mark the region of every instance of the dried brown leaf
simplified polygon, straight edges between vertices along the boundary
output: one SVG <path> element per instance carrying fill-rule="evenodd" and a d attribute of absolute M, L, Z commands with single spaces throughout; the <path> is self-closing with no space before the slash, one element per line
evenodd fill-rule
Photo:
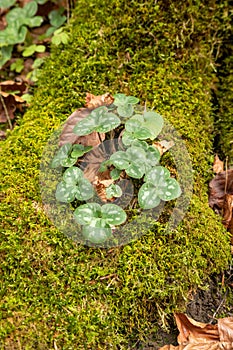
<path fill-rule="evenodd" d="M 94 109 L 101 106 L 105 105 L 109 105 L 113 103 L 114 99 L 112 95 L 109 93 L 104 93 L 106 94 L 96 96 L 92 94 L 88 93 L 86 95 L 86 105 L 85 105 L 87 108 Z"/>
<path fill-rule="evenodd" d="M 6 81 L 0 82 L 0 88 L 1 92 L 5 92 L 7 93 L 11 92 L 13 93 L 17 91 L 18 93 L 19 91 L 19 95 L 21 95 L 27 92 L 28 86 L 28 84 L 27 83 L 23 81 L 21 82 L 17 82 L 10 80 Z"/>
<path fill-rule="evenodd" d="M 232 219 L 233 209 L 233 195 L 227 194 L 224 195 L 223 208 L 223 225 L 227 228 L 228 228 L 230 223 Z"/>
<path fill-rule="evenodd" d="M 233 350 L 233 317 L 219 319 L 217 325 L 207 324 L 198 322 L 181 313 L 177 313 L 175 316 L 177 326 L 180 332 L 178 338 L 179 346 L 167 345 L 159 349 L 162 350 L 225 350 Z"/>
<path fill-rule="evenodd" d="M 211 182 L 210 181 L 209 188 L 209 204 L 211 208 L 215 209 L 220 210 L 223 208 L 224 198 L 225 194 L 233 194 L 233 170 L 231 169 L 217 174 Z"/>
<path fill-rule="evenodd" d="M 218 174 L 219 173 L 224 171 L 224 162 L 220 160 L 217 154 L 216 154 L 214 159 L 213 168 L 214 173 Z"/>
<path fill-rule="evenodd" d="M 172 147 L 174 146 L 174 142 L 173 141 L 169 141 L 163 140 L 159 142 L 153 142 L 152 145 L 158 149 L 160 153 L 160 155 L 162 155 Z"/>

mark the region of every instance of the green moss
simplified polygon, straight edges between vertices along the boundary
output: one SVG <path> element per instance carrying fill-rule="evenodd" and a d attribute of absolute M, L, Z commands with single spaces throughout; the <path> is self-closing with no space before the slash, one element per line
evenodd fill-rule
<path fill-rule="evenodd" d="M 88 5 L 84 0 L 78 2 L 72 22 L 68 27 L 70 41 L 67 46 L 54 49 L 41 73 L 33 105 L 6 141 L 1 143 L 1 193 L 0 216 L 2 272 L 1 299 L 1 342 L 16 347 L 19 341 L 23 349 L 51 349 L 55 347 L 66 349 L 126 349 L 130 339 L 143 338 L 153 329 L 165 322 L 167 316 L 175 310 L 183 308 L 189 294 L 212 272 L 219 272 L 227 265 L 230 255 L 227 236 L 222 226 L 208 205 L 207 196 L 207 182 L 211 175 L 213 121 L 211 115 L 211 103 L 210 88 L 214 78 L 212 50 L 212 31 L 218 27 L 222 8 L 212 1 L 202 5 L 199 1 L 163 3 L 115 0 L 106 5 L 104 1 L 90 1 Z M 168 119 L 180 133 L 186 142 L 192 160 L 195 179 L 194 192 L 188 213 L 179 227 L 172 232 L 167 232 L 165 224 L 155 222 L 153 229 L 147 232 L 137 241 L 126 246 L 109 250 L 94 249 L 75 244 L 62 235 L 47 219 L 41 206 L 38 180 L 40 158 L 49 136 L 70 114 L 73 110 L 83 105 L 86 91 L 98 94 L 108 91 L 129 93 L 140 98 Z"/>

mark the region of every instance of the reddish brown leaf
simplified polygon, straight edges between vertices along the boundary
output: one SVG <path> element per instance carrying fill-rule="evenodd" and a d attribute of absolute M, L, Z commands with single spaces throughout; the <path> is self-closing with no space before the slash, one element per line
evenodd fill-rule
<path fill-rule="evenodd" d="M 216 154 L 214 159 L 213 168 L 214 173 L 218 174 L 219 173 L 224 171 L 224 162 L 220 160 L 217 154 Z"/>
<path fill-rule="evenodd" d="M 232 219 L 233 203 L 233 195 L 227 194 L 225 196 L 224 194 L 223 209 L 223 225 L 227 228 L 228 228 L 230 223 Z"/>
<path fill-rule="evenodd" d="M 158 149 L 160 153 L 160 155 L 162 155 L 172 147 L 174 146 L 174 142 L 172 141 L 169 142 L 165 140 L 163 140 L 159 142 L 153 142 L 152 145 Z"/>
<path fill-rule="evenodd" d="M 19 91 L 19 95 L 21 95 L 27 92 L 28 84 L 27 85 L 24 81 L 20 82 L 17 82 L 9 80 L 10 81 L 5 81 L 0 83 L 0 89 L 2 92 L 6 92 L 6 93 Z"/>

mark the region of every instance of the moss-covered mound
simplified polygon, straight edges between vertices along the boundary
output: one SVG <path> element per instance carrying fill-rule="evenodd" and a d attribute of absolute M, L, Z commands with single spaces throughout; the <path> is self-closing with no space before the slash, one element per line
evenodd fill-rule
<path fill-rule="evenodd" d="M 167 315 L 176 309 L 181 310 L 188 296 L 210 273 L 224 269 L 229 259 L 228 238 L 222 226 L 208 205 L 207 196 L 207 183 L 211 174 L 213 122 L 212 118 L 210 89 L 214 77 L 212 50 L 213 34 L 221 24 L 224 8 L 213 1 L 202 2 L 195 0 L 186 2 L 180 1 L 134 1 L 114 0 L 108 3 L 102 0 L 92 1 L 79 0 L 69 28 L 70 41 L 67 46 L 55 49 L 42 70 L 33 105 L 6 141 L 0 144 L 1 180 L 0 226 L 1 234 L 1 315 L 0 332 L 2 348 L 11 349 L 127 349 L 129 342 L 148 335 L 151 329 L 165 323 Z M 45 216 L 41 204 L 38 181 L 40 159 L 48 138 L 59 125 L 75 109 L 83 105 L 86 90 L 96 94 L 107 92 L 125 92 L 138 97 L 166 117 L 183 136 L 192 159 L 195 179 L 194 190 L 189 211 L 181 224 L 174 232 L 167 232 L 164 223 L 155 223 L 154 228 L 135 242 L 123 247 L 107 250 L 90 248 L 75 244 L 56 229 Z"/>

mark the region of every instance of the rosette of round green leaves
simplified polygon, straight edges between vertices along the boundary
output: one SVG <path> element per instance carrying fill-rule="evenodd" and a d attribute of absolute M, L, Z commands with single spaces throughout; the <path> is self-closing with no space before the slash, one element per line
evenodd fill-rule
<path fill-rule="evenodd" d="M 58 150 L 53 159 L 51 163 L 51 168 L 56 168 L 60 166 L 66 167 L 70 167 L 76 163 L 79 157 L 83 156 L 84 154 L 92 149 L 92 146 L 84 146 L 80 144 L 77 144 L 73 145 L 70 143 L 66 143 Z"/>
<path fill-rule="evenodd" d="M 101 133 L 105 133 L 116 128 L 117 127 L 121 124 L 121 121 L 117 115 L 111 112 L 109 112 L 107 107 L 106 106 L 102 106 L 95 109 L 85 118 L 78 122 L 75 126 L 73 130 L 74 133 L 80 136 L 88 135 L 94 131 L 100 132 Z"/>
<path fill-rule="evenodd" d="M 125 130 L 122 137 L 122 141 L 126 147 L 127 146 L 131 145 L 134 140 L 143 140 L 150 139 L 152 140 L 156 138 L 162 130 L 164 123 L 162 116 L 157 113 L 153 111 L 146 111 L 142 114 L 136 114 L 128 120 L 125 124 Z"/>
<path fill-rule="evenodd" d="M 135 143 L 125 151 L 119 151 L 111 155 L 109 160 L 115 168 L 121 170 L 125 170 L 128 176 L 135 178 L 142 178 L 146 172 L 147 172 L 154 166 L 159 163 L 160 155 L 159 150 L 152 146 L 150 146 L 145 142 L 141 142 L 139 141 Z"/>
<path fill-rule="evenodd" d="M 151 209 L 159 205 L 161 200 L 165 201 L 169 201 L 179 197 L 181 193 L 180 187 L 178 183 L 175 179 L 170 177 L 170 173 L 169 170 L 161 166 L 156 166 L 147 173 L 144 178 L 145 183 L 141 187 L 138 193 L 138 199 L 140 207 L 144 209 Z"/>
<path fill-rule="evenodd" d="M 114 204 L 106 204 L 102 206 L 96 203 L 88 203 L 78 207 L 74 212 L 74 217 L 77 222 L 81 225 L 83 225 L 82 232 L 84 238 L 94 243 L 100 243 L 104 242 L 112 236 L 112 232 L 111 225 L 120 225 L 126 221 L 127 216 L 124 210 L 120 207 Z"/>
<path fill-rule="evenodd" d="M 94 191 L 92 186 L 90 182 L 85 178 L 84 177 L 83 172 L 77 167 L 70 167 L 64 172 L 62 180 L 57 186 L 55 195 L 57 200 L 61 202 L 69 203 L 77 199 L 81 201 L 87 200 L 93 197 Z"/>
<path fill-rule="evenodd" d="M 119 115 L 120 116 L 124 118 L 129 117 L 130 117 L 133 115 L 134 109 L 133 105 L 137 104 L 139 101 L 139 99 L 135 97 L 131 96 L 127 96 L 124 94 L 118 93 L 113 96 L 114 98 L 114 105 L 117 106 L 117 111 Z"/>

